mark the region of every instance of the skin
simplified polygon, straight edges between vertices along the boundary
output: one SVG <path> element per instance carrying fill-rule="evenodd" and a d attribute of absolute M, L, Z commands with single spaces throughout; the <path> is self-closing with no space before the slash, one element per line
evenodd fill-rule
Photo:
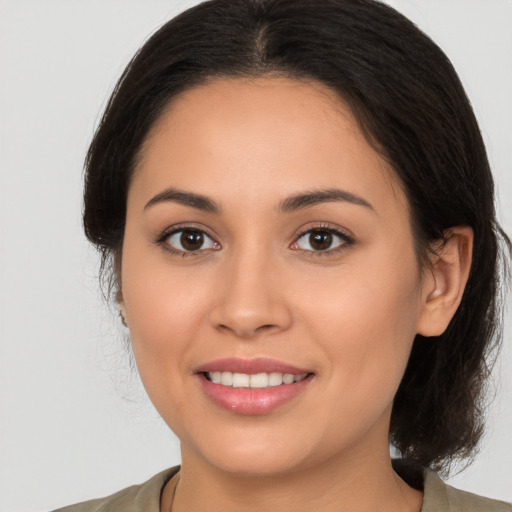
<path fill-rule="evenodd" d="M 414 246 L 407 199 L 392 169 L 367 143 L 348 107 L 322 84 L 270 77 L 251 80 L 222 79 L 188 90 L 175 99 L 150 132 L 129 190 L 119 300 L 130 330 L 136 361 L 143 383 L 157 410 L 182 442 L 182 469 L 171 510 L 240 511 L 244 510 L 419 511 L 423 495 L 407 486 L 391 469 L 388 442 L 390 411 L 417 332 L 428 336 L 443 332 L 457 307 L 469 272 L 472 237 L 470 228 L 455 228 L 426 271 L 420 269 Z M 193 370 L 208 361 L 228 357 L 270 357 L 314 372 L 314 378 L 298 397 L 268 414 L 248 416 L 221 409 L 204 394 Z M 372 207 L 334 199 L 285 213 L 277 211 L 282 200 L 300 193 L 337 188 L 361 197 Z M 208 233 L 204 249 L 184 255 L 168 252 L 176 242 L 161 234 L 185 224 Z M 146 204 L 170 187 L 209 197 L 222 211 L 216 214 L 169 200 Z M 327 227 L 347 233 L 354 242 L 334 237 L 338 250 L 315 251 L 303 230 Z M 172 497 L 167 489 L 162 496 L 162 510 L 170 510 Z"/>

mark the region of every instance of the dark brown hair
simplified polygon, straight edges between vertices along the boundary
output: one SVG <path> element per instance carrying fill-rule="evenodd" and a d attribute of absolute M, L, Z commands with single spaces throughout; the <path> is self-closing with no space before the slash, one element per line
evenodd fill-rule
<path fill-rule="evenodd" d="M 144 139 L 171 99 L 186 89 L 220 77 L 255 77 L 279 74 L 288 77 L 317 80 L 333 89 L 352 109 L 371 144 L 391 163 L 402 183 L 409 200 L 420 262 L 433 241 L 442 240 L 449 227 L 464 225 L 473 227 L 475 239 L 472 268 L 462 302 L 446 332 L 437 338 L 416 337 L 407 369 L 395 398 L 391 421 L 390 440 L 402 455 L 434 469 L 447 468 L 453 459 L 470 456 L 482 433 L 483 391 L 501 335 L 500 287 L 500 239 L 510 244 L 495 218 L 493 181 L 479 128 L 465 92 L 447 56 L 407 18 L 380 2 L 369 0 L 209 0 L 187 10 L 160 28 L 131 60 L 115 88 L 93 140 L 86 159 L 84 224 L 87 237 L 102 251 L 102 268 L 114 276 L 112 262 L 123 244 L 127 190 Z"/>

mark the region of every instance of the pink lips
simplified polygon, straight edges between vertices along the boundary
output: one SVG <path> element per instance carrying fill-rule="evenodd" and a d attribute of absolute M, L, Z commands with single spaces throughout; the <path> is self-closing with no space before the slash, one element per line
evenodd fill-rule
<path fill-rule="evenodd" d="M 213 361 L 205 364 L 199 367 L 194 371 L 197 373 L 201 372 L 228 371 L 249 374 L 266 373 L 277 372 L 285 374 L 287 373 L 297 375 L 303 374 L 312 372 L 311 370 L 299 368 L 276 360 L 264 358 L 247 359 L 231 358 L 226 358 Z"/>
<path fill-rule="evenodd" d="M 230 358 L 213 361 L 196 368 L 195 373 L 206 395 L 216 404 L 232 412 L 247 415 L 255 415 L 268 413 L 287 403 L 295 398 L 305 390 L 314 377 L 310 370 L 296 367 L 279 361 L 263 358 L 247 360 L 234 358 Z M 207 379 L 205 373 L 215 371 L 251 374 L 279 372 L 278 373 L 299 375 L 308 374 L 303 380 L 289 384 L 264 388 L 234 388 L 214 383 Z"/>

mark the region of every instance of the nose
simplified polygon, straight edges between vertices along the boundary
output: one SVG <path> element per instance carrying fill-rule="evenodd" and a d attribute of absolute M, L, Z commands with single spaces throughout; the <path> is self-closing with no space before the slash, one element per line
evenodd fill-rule
<path fill-rule="evenodd" d="M 215 304 L 211 312 L 211 321 L 214 328 L 242 339 L 253 339 L 263 334 L 273 334 L 284 331 L 290 327 L 292 321 L 292 317 L 287 298 L 286 289 L 283 285 L 282 274 L 272 258 L 266 257 L 259 250 L 252 250 L 234 257 L 225 262 L 225 268 L 219 276 L 219 286 Z"/>

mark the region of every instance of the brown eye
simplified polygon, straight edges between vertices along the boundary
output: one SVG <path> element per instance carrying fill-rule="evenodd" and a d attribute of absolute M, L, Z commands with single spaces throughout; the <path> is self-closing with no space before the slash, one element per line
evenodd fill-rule
<path fill-rule="evenodd" d="M 166 243 L 174 249 L 183 252 L 193 252 L 208 249 L 216 249 L 220 246 L 215 242 L 205 233 L 199 230 L 193 229 L 182 229 L 173 233 L 166 238 Z"/>
<path fill-rule="evenodd" d="M 183 230 L 180 239 L 181 244 L 185 250 L 194 251 L 200 249 L 203 244 L 204 240 L 204 236 L 201 232 L 195 231 Z"/>
<path fill-rule="evenodd" d="M 331 251 L 349 243 L 351 243 L 350 239 L 346 236 L 334 230 L 318 229 L 314 229 L 302 234 L 295 244 L 293 248 L 316 252 L 326 252 Z"/>
<path fill-rule="evenodd" d="M 312 248 L 320 251 L 329 249 L 332 244 L 333 238 L 332 234 L 328 232 L 313 232 L 309 234 L 309 243 Z"/>

